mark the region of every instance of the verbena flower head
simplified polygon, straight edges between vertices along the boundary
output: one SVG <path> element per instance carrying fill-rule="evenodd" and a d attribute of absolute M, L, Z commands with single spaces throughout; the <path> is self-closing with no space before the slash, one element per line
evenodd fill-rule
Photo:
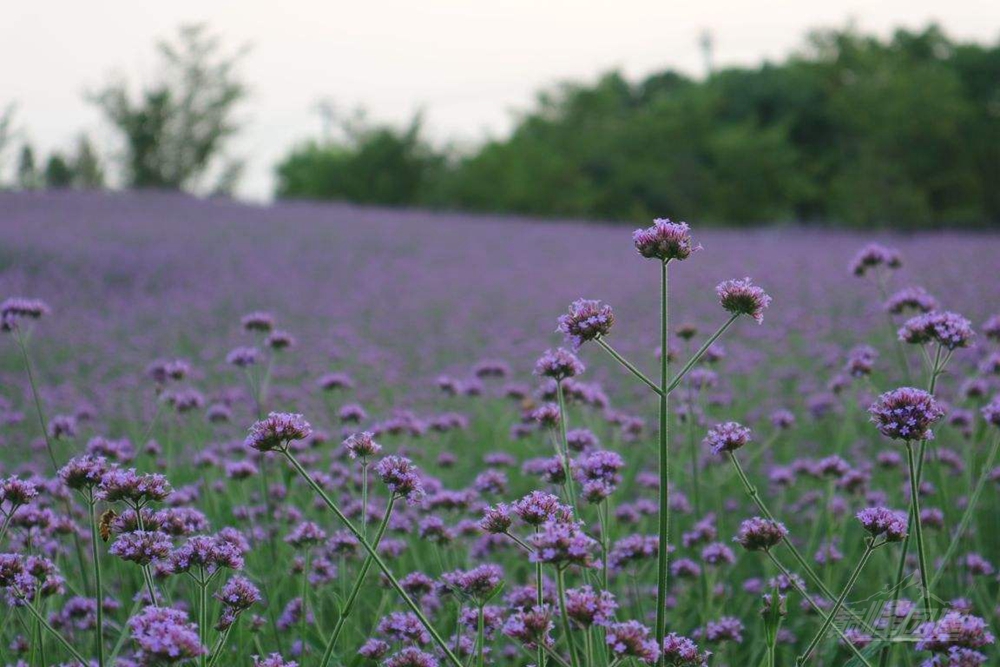
<path fill-rule="evenodd" d="M 170 553 L 173 546 L 169 536 L 159 531 L 137 531 L 121 534 L 109 548 L 109 553 L 126 561 L 135 563 L 142 566 L 148 565 L 154 561 L 166 558 Z"/>
<path fill-rule="evenodd" d="M 924 439 L 928 440 L 934 437 L 933 432 L 930 427 L 944 416 L 944 411 L 930 394 L 922 390 L 909 387 L 903 387 L 882 394 L 869 409 L 871 420 L 883 435 L 896 440 L 911 441 Z"/>
<path fill-rule="evenodd" d="M 17 477 L 10 477 L 0 481 L 0 505 L 6 502 L 15 507 L 27 504 L 38 496 L 39 492 L 35 483 L 29 480 L 23 480 Z"/>
<path fill-rule="evenodd" d="M 51 309 L 45 302 L 38 299 L 33 299 L 18 297 L 11 297 L 0 303 L 0 331 L 12 331 L 18 326 L 19 320 L 24 319 L 36 320 L 50 313 Z"/>
<path fill-rule="evenodd" d="M 707 667 L 711 652 L 700 653 L 697 644 L 690 639 L 673 633 L 671 633 L 664 638 L 662 647 L 661 658 L 667 667 Z"/>
<path fill-rule="evenodd" d="M 189 622 L 186 613 L 177 609 L 148 606 L 128 621 L 132 636 L 139 648 L 138 657 L 143 664 L 172 664 L 194 659 L 209 652 L 200 643 L 197 625 Z"/>
<path fill-rule="evenodd" d="M 866 275 L 868 271 L 881 267 L 895 270 L 902 266 L 901 256 L 897 250 L 873 243 L 861 249 L 851 262 L 850 269 L 852 274 L 859 277 Z"/>
<path fill-rule="evenodd" d="M 869 507 L 858 512 L 857 517 L 864 529 L 873 537 L 884 536 L 886 541 L 893 542 L 901 541 L 907 536 L 908 528 L 908 518 L 905 513 L 893 511 L 884 507 Z"/>
<path fill-rule="evenodd" d="M 752 439 L 752 433 L 750 429 L 734 421 L 730 421 L 715 426 L 710 429 L 703 442 L 708 445 L 713 453 L 718 454 L 725 452 L 733 452 L 749 443 Z"/>
<path fill-rule="evenodd" d="M 439 667 L 439 662 L 437 658 L 431 654 L 414 647 L 408 647 L 389 657 L 384 663 L 384 667 Z"/>
<path fill-rule="evenodd" d="M 273 350 L 283 350 L 288 349 L 294 346 L 296 342 L 295 338 L 288 332 L 275 330 L 269 334 L 265 340 L 265 345 Z"/>
<path fill-rule="evenodd" d="M 353 434 L 343 441 L 343 445 L 349 454 L 350 458 L 354 459 L 361 458 L 363 461 L 379 454 L 382 450 L 382 446 L 375 442 L 373 434 L 367 431 Z"/>
<path fill-rule="evenodd" d="M 540 645 L 545 646 L 551 646 L 553 642 L 550 634 L 554 627 L 553 616 L 554 612 L 548 604 L 534 606 L 529 609 L 516 612 L 504 624 L 502 631 L 505 635 L 523 644 L 529 649 L 533 649 Z"/>
<path fill-rule="evenodd" d="M 701 245 L 694 245 L 691 240 L 689 224 L 683 222 L 675 223 L 667 219 L 656 219 L 651 227 L 644 229 L 638 229 L 633 232 L 633 240 L 638 253 L 645 258 L 655 258 L 664 261 L 687 259 L 693 252 L 701 249 Z"/>
<path fill-rule="evenodd" d="M 1000 315 L 994 315 L 984 322 L 982 326 L 983 335 L 988 339 L 996 342 L 1000 342 Z"/>
<path fill-rule="evenodd" d="M 878 357 L 878 353 L 873 347 L 866 345 L 860 345 L 855 347 L 850 351 L 845 369 L 846 372 L 853 377 L 865 377 L 871 375 L 875 363 Z"/>
<path fill-rule="evenodd" d="M 256 347 L 241 346 L 230 351 L 227 355 L 226 362 L 231 365 L 240 368 L 245 368 L 254 365 L 258 362 L 260 355 L 259 351 Z"/>
<path fill-rule="evenodd" d="M 618 659 L 627 658 L 634 658 L 645 664 L 655 665 L 660 655 L 660 649 L 655 639 L 651 638 L 649 628 L 634 620 L 624 622 L 612 623 L 606 627 L 606 642 L 611 653 Z"/>
<path fill-rule="evenodd" d="M 909 287 L 898 291 L 889 298 L 884 305 L 885 310 L 892 314 L 902 314 L 908 311 L 913 311 L 921 313 L 927 313 L 938 309 L 938 303 L 936 299 L 921 287 Z"/>
<path fill-rule="evenodd" d="M 214 596 L 226 607 L 235 611 L 242 612 L 261 601 L 262 597 L 258 588 L 246 577 L 236 575 L 231 578 Z"/>
<path fill-rule="evenodd" d="M 504 574 L 502 568 L 497 564 L 487 563 L 465 571 L 459 570 L 443 574 L 441 579 L 447 587 L 470 599 L 478 604 L 483 604 L 496 591 L 503 581 Z"/>
<path fill-rule="evenodd" d="M 603 626 L 613 621 L 618 605 L 613 594 L 606 590 L 596 591 L 589 584 L 579 588 L 566 590 L 566 608 L 568 616 L 577 625 L 583 628 L 588 628 L 595 625 Z"/>
<path fill-rule="evenodd" d="M 753 517 L 742 522 L 734 540 L 749 551 L 766 551 L 778 544 L 787 536 L 788 532 L 784 525 L 778 522 L 759 517 Z"/>
<path fill-rule="evenodd" d="M 96 497 L 107 502 L 123 501 L 132 504 L 143 504 L 153 501 L 162 501 L 174 491 L 164 475 L 154 473 L 138 474 L 135 469 L 112 468 L 104 474 L 97 488 Z"/>
<path fill-rule="evenodd" d="M 108 461 L 104 457 L 87 454 L 72 459 L 58 471 L 59 477 L 66 486 L 75 490 L 91 489 L 100 483 L 109 468 Z"/>
<path fill-rule="evenodd" d="M 564 348 L 558 348 L 554 350 L 548 350 L 537 360 L 534 371 L 536 375 L 562 380 L 582 374 L 586 367 L 575 354 Z"/>
<path fill-rule="evenodd" d="M 950 350 L 969 346 L 974 336 L 970 321 L 958 314 L 947 311 L 939 311 L 916 316 L 910 319 L 899 329 L 898 334 L 899 339 L 910 344 L 922 345 L 933 342 L 938 344 Z"/>
<path fill-rule="evenodd" d="M 772 299 L 758 286 L 753 285 L 749 277 L 741 280 L 735 279 L 724 281 L 717 286 L 716 293 L 724 309 L 734 315 L 747 315 L 751 317 L 759 324 L 763 322 L 763 312 L 769 305 Z"/>
<path fill-rule="evenodd" d="M 312 433 L 312 427 L 301 414 L 271 412 L 266 419 L 255 422 L 251 427 L 244 443 L 247 446 L 262 452 L 277 450 L 281 451 L 285 450 L 290 442 L 308 438 Z"/>
<path fill-rule="evenodd" d="M 513 520 L 510 512 L 510 508 L 506 505 L 501 503 L 496 506 L 487 508 L 484 512 L 483 518 L 479 521 L 479 526 L 482 531 L 488 534 L 506 534 L 511 527 Z"/>
<path fill-rule="evenodd" d="M 374 471 L 394 494 L 404 499 L 410 504 L 418 504 L 424 497 L 423 485 L 415 465 L 408 458 L 392 455 L 383 458 L 374 466 Z"/>
<path fill-rule="evenodd" d="M 196 535 L 190 538 L 180 547 L 172 552 L 170 556 L 171 569 L 175 573 L 187 572 L 194 568 L 201 568 L 211 573 L 221 568 L 238 570 L 243 568 L 244 564 L 243 552 L 237 545 L 221 536 Z"/>
<path fill-rule="evenodd" d="M 965 614 L 955 611 L 951 611 L 935 622 L 929 622 L 921 625 L 916 631 L 920 638 L 916 645 L 916 650 L 943 653 L 955 647 L 970 649 L 978 649 L 993 643 L 995 639 L 993 635 L 989 630 L 989 625 L 980 617 Z"/>
<path fill-rule="evenodd" d="M 541 530 L 531 536 L 530 541 L 535 550 L 530 557 L 531 561 L 552 564 L 558 567 L 566 567 L 570 565 L 589 567 L 593 564 L 593 555 L 598 543 L 584 533 L 581 526 L 575 522 L 560 520 L 551 520 L 541 525 Z"/>
<path fill-rule="evenodd" d="M 573 343 L 574 347 L 578 349 L 583 343 L 607 335 L 614 323 L 614 317 L 611 307 L 597 300 L 579 299 L 571 304 L 567 313 L 559 317 L 557 331 L 563 333 L 567 340 Z"/>
<path fill-rule="evenodd" d="M 512 508 L 515 514 L 528 525 L 538 527 L 551 520 L 570 520 L 572 513 L 572 509 L 562 503 L 557 496 L 541 491 L 534 491 L 514 502 Z"/>
<path fill-rule="evenodd" d="M 285 661 L 283 657 L 277 653 L 271 653 L 269 656 L 262 658 L 256 655 L 252 656 L 253 663 L 253 667 L 299 667 L 299 663 L 292 661 Z"/>
<path fill-rule="evenodd" d="M 1000 428 L 1000 395 L 992 397 L 994 398 L 982 408 L 981 412 L 986 421 L 993 426 Z"/>
<path fill-rule="evenodd" d="M 244 330 L 254 332 L 269 332 L 273 330 L 275 326 L 275 319 L 273 315 L 266 312 L 257 311 L 247 314 L 241 318 L 241 324 Z"/>
<path fill-rule="evenodd" d="M 304 521 L 297 525 L 284 539 L 286 543 L 296 548 L 305 548 L 315 546 L 324 542 L 327 538 L 326 533 L 315 522 L 309 521 Z"/>

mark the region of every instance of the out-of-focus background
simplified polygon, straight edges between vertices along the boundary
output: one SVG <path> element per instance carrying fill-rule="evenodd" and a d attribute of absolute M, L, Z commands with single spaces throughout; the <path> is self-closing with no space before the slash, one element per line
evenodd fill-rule
<path fill-rule="evenodd" d="M 665 214 L 727 225 L 799 222 L 868 228 L 985 227 L 1000 224 L 1000 5 L 980 0 L 776 2 L 528 2 L 280 2 L 76 3 L 40 0 L 7 4 L 0 27 L 0 183 L 4 189 L 157 188 L 262 201 L 274 198 L 308 198 L 440 209 L 634 221 Z"/>

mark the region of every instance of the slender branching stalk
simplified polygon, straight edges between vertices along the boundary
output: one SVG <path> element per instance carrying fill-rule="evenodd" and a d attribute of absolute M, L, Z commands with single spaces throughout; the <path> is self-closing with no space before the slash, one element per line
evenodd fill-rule
<path fill-rule="evenodd" d="M 658 395 L 663 394 L 658 385 L 651 380 L 630 362 L 626 359 L 608 344 L 604 337 L 598 337 L 595 340 L 609 355 Z"/>
<path fill-rule="evenodd" d="M 91 528 L 91 539 L 92 555 L 96 588 L 96 638 L 98 667 L 104 667 L 105 663 L 104 642 L 104 599 L 100 558 L 98 520 L 93 489 L 89 487 L 87 494 Z"/>
<path fill-rule="evenodd" d="M 313 490 L 323 502 L 356 538 L 388 581 L 391 586 L 423 625 L 446 658 L 455 667 L 463 667 L 461 662 L 441 636 L 428 620 L 422 610 L 402 587 L 397 579 L 370 543 L 365 539 L 360 531 L 326 493 L 323 489 L 301 464 L 291 452 L 286 449 L 281 451 L 291 465 L 302 478 Z"/>
<path fill-rule="evenodd" d="M 579 667 L 580 664 L 567 610 L 565 591 L 565 576 L 563 568 L 557 567 L 556 573 L 557 579 L 557 588 L 560 610 L 560 616 L 569 652 L 572 667 Z"/>
<path fill-rule="evenodd" d="M 669 490 L 670 473 L 669 428 L 669 390 L 662 390 L 659 395 L 659 507 L 657 581 L 657 601 L 655 634 L 657 645 L 661 646 L 666 633 L 666 607 L 669 572 L 669 552 L 668 545 L 670 521 Z M 669 260 L 663 260 L 661 267 L 661 322 L 660 386 L 665 388 L 669 374 L 669 353 L 668 346 L 669 324 L 668 295 L 669 290 L 668 275 Z"/>

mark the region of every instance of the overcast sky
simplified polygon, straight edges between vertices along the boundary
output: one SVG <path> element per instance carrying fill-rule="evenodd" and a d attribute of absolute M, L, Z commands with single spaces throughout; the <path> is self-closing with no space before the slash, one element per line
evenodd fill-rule
<path fill-rule="evenodd" d="M 615 67 L 634 77 L 669 67 L 700 76 L 704 70 L 697 37 L 706 29 L 714 35 L 716 65 L 752 64 L 780 58 L 800 46 L 808 28 L 842 26 L 852 19 L 863 29 L 885 35 L 898 26 L 918 28 L 937 20 L 953 38 L 991 42 L 1000 37 L 1000 0 L 698 0 L 693 2 L 674 0 L 407 0 L 348 2 L 313 0 L 5 0 L 0 22 L 0 106 L 17 101 L 19 125 L 42 151 L 69 146 L 80 129 L 92 132 L 103 148 L 111 148 L 114 137 L 82 95 L 118 73 L 137 83 L 150 80 L 156 68 L 154 41 L 172 35 L 181 22 L 207 22 L 234 47 L 248 42 L 252 47 L 241 70 L 253 93 L 242 111 L 247 127 L 232 149 L 250 162 L 241 193 L 259 199 L 271 194 L 273 165 L 292 143 L 321 131 L 315 102 L 328 96 L 341 110 L 366 105 L 372 117 L 401 123 L 423 107 L 432 138 L 474 142 L 509 130 L 512 111 L 528 107 L 536 90 L 565 79 L 588 79 Z"/>

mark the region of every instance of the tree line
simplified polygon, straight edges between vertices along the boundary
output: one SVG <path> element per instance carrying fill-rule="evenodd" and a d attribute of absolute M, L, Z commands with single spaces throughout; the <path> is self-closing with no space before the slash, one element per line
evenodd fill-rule
<path fill-rule="evenodd" d="M 634 82 L 614 71 L 590 83 L 567 83 L 539 94 L 533 108 L 522 114 L 509 136 L 487 142 L 467 153 L 436 147 L 424 137 L 419 116 L 402 128 L 352 119 L 336 139 L 311 140 L 294 147 L 276 168 L 278 198 L 346 199 L 357 202 L 554 216 L 633 220 L 668 215 L 730 225 L 788 221 L 864 227 L 885 226 L 908 228 L 1000 226 L 1000 44 L 955 43 L 936 25 L 920 31 L 900 30 L 885 40 L 849 28 L 812 32 L 801 49 L 783 61 L 752 68 L 726 68 L 699 80 L 668 69 Z"/>

